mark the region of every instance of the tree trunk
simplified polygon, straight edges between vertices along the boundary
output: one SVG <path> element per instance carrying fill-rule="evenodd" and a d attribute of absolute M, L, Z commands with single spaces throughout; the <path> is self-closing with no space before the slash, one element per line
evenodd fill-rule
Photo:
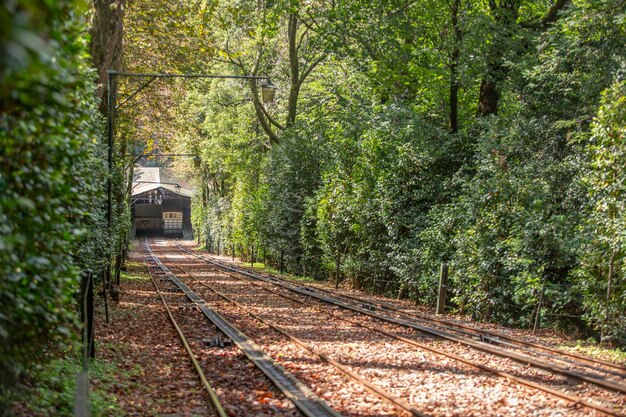
<path fill-rule="evenodd" d="M 461 0 L 454 0 L 451 11 L 451 23 L 454 35 L 454 46 L 450 58 L 450 93 L 449 97 L 450 115 L 450 129 L 452 133 L 458 132 L 458 93 L 459 89 L 458 70 L 460 54 L 460 46 L 462 39 L 462 33 L 459 26 L 458 18 L 458 14 Z"/>
<path fill-rule="evenodd" d="M 103 115 L 107 115 L 107 108 L 108 92 L 106 87 L 108 78 L 107 71 L 108 69 L 120 70 L 122 51 L 123 20 L 124 14 L 125 0 L 94 0 L 94 17 L 91 29 L 91 42 L 90 49 L 93 62 L 98 74 L 98 87 L 97 91 L 98 95 L 101 100 L 99 109 Z"/>
<path fill-rule="evenodd" d="M 405 298 L 408 289 L 406 285 L 402 284 L 399 291 L 397 296 L 397 300 L 401 300 Z"/>
<path fill-rule="evenodd" d="M 498 113 L 498 108 L 500 96 L 500 90 L 501 84 L 505 81 L 508 70 L 504 63 L 504 56 L 510 49 L 509 43 L 514 39 L 521 2 L 518 0 L 503 0 L 497 3 L 493 0 L 489 0 L 489 4 L 493 18 L 498 24 L 496 28 L 497 33 L 493 34 L 490 47 L 488 51 L 488 60 L 487 71 L 481 82 L 479 94 L 478 112 L 479 116 L 485 116 Z"/>
<path fill-rule="evenodd" d="M 286 123 L 287 128 L 295 123 L 297 111 L 297 103 L 300 87 L 300 76 L 299 72 L 300 66 L 298 58 L 297 39 L 298 19 L 295 13 L 290 13 L 289 18 L 288 34 L 289 42 L 289 54 L 290 76 L 290 86 L 288 106 L 288 111 Z"/>
<path fill-rule="evenodd" d="M 559 13 L 572 0 L 556 0 L 542 19 L 534 22 L 518 23 L 519 11 L 521 4 L 521 0 L 501 0 L 497 2 L 493 0 L 489 0 L 489 5 L 493 18 L 498 25 L 496 29 L 498 32 L 493 34 L 488 55 L 489 60 L 486 74 L 481 83 L 479 95 L 478 112 L 479 117 L 498 113 L 498 108 L 500 96 L 500 88 L 506 77 L 508 70 L 504 65 L 503 55 L 512 49 L 508 45 L 515 37 L 515 33 L 518 27 L 522 27 L 545 30 L 551 24 L 559 19 Z"/>
<path fill-rule="evenodd" d="M 486 116 L 492 114 L 496 115 L 498 112 L 498 107 L 500 95 L 498 84 L 496 81 L 491 81 L 483 79 L 481 83 L 479 95 L 479 99 L 478 112 L 480 116 Z M 501 69 L 493 71 L 503 71 Z"/>

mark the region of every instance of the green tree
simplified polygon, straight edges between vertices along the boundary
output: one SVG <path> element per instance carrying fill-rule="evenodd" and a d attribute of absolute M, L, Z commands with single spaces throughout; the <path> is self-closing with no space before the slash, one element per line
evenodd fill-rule
<path fill-rule="evenodd" d="M 590 194 L 590 209 L 586 224 L 589 236 L 582 255 L 580 283 L 585 292 L 585 306 L 588 312 L 587 318 L 595 328 L 600 329 L 602 336 L 611 339 L 626 340 L 626 289 L 624 277 L 624 253 L 626 222 L 626 188 L 624 181 L 626 174 L 622 161 L 626 158 L 626 82 L 622 80 L 616 82 L 604 92 L 598 114 L 593 123 L 588 144 L 590 164 L 584 179 Z"/>

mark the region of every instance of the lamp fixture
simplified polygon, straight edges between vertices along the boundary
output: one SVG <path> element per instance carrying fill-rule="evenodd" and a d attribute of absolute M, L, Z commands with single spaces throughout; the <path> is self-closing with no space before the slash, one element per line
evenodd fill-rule
<path fill-rule="evenodd" d="M 263 102 L 267 103 L 275 101 L 274 100 L 275 93 L 277 89 L 277 88 L 272 82 L 272 81 L 268 78 L 266 82 L 261 85 L 262 94 Z"/>

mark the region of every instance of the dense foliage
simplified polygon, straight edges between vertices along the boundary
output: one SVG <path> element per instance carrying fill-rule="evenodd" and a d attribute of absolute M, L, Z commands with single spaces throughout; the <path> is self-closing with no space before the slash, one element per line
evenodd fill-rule
<path fill-rule="evenodd" d="M 214 0 L 173 5 L 160 0 L 148 7 L 129 6 L 127 68 L 139 71 L 159 69 L 225 74 L 270 76 L 279 89 L 275 102 L 262 104 L 258 84 L 232 80 L 194 81 L 155 88 L 154 102 L 181 98 L 180 105 L 166 109 L 168 117 L 176 119 L 176 129 L 168 130 L 143 118 L 138 122 L 162 148 L 201 154 L 203 163 L 194 173 L 200 187 L 192 211 L 197 237 L 250 258 L 252 249 L 276 266 L 282 254 L 289 272 L 348 282 L 357 287 L 434 304 L 440 264 L 450 264 L 450 308 L 473 317 L 523 326 L 538 324 L 573 328 L 623 343 L 626 285 L 623 260 L 624 209 L 624 92 L 626 20 L 623 1 L 602 0 L 542 1 L 383 1 L 303 2 L 292 0 L 253 3 Z M 136 32 L 150 31 L 150 43 L 136 39 Z M 178 166 L 191 175 L 188 160 Z M 145 109 L 159 109 L 144 100 Z M 162 6 L 168 13 L 154 14 Z M 181 49 L 171 49 L 182 39 Z"/>
<path fill-rule="evenodd" d="M 73 340 L 77 303 L 74 295 L 79 289 L 79 272 L 90 269 L 96 271 L 103 268 L 107 243 L 103 192 L 106 172 L 106 149 L 100 144 L 102 123 L 98 115 L 94 79 L 86 51 L 84 15 L 88 5 L 71 1 L 46 2 L 25 0 L 5 3 L 0 8 L 2 31 L 0 41 L 0 350 L 0 381 L 2 385 L 23 368 L 41 359 L 48 348 L 63 345 Z"/>

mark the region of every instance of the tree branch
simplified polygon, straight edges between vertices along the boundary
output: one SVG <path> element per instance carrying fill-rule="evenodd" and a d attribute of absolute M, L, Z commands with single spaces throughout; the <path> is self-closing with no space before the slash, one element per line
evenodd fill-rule
<path fill-rule="evenodd" d="M 545 16 L 538 21 L 528 22 L 521 22 L 520 26 L 524 28 L 536 30 L 539 29 L 545 29 L 552 23 L 556 22 L 559 18 L 559 12 L 566 7 L 572 0 L 556 0 L 554 4 L 550 8 L 545 15 Z"/>
<path fill-rule="evenodd" d="M 260 101 L 258 97 L 258 88 L 255 80 L 249 80 L 248 82 L 251 89 L 252 93 L 253 102 L 258 121 L 269 139 L 271 144 L 279 144 L 279 138 L 277 134 L 272 131 L 270 123 L 274 125 L 279 128 L 281 128 L 279 124 L 274 121 L 269 115 Z"/>
<path fill-rule="evenodd" d="M 300 88 L 303 82 L 316 66 L 323 62 L 327 55 L 323 54 L 311 63 L 308 68 L 305 69 L 301 77 L 298 82 L 298 89 Z"/>

